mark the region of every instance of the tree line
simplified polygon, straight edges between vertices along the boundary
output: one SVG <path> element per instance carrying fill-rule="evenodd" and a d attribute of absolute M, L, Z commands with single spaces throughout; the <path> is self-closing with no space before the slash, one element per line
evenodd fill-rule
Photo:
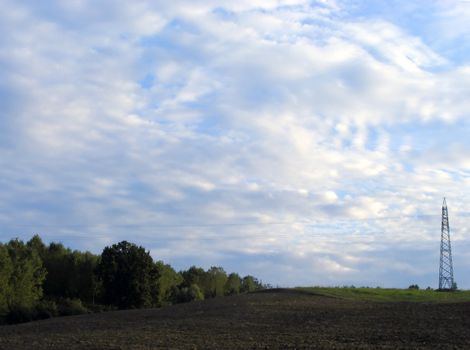
<path fill-rule="evenodd" d="M 0 243 L 0 322 L 14 323 L 62 315 L 67 315 L 116 309 L 159 307 L 163 305 L 179 303 L 255 291 L 266 287 L 257 279 L 250 275 L 242 277 L 236 273 L 227 274 L 222 267 L 212 267 L 207 270 L 194 266 L 186 270 L 177 272 L 169 265 L 161 261 L 154 261 L 149 252 L 141 246 L 125 241 L 104 248 L 100 255 L 70 249 L 59 243 L 44 244 L 40 236 L 36 235 L 25 243 L 17 238 L 4 244 Z"/>

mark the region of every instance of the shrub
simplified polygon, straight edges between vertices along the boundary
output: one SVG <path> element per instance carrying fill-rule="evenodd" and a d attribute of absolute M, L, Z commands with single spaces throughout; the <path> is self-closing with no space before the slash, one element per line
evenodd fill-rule
<path fill-rule="evenodd" d="M 457 283 L 455 281 L 452 283 L 451 290 L 453 290 L 454 291 L 458 289 Z"/>
<path fill-rule="evenodd" d="M 202 300 L 204 299 L 204 295 L 197 284 L 192 284 L 189 288 L 187 287 L 177 288 L 173 288 L 172 293 L 172 299 L 173 303 L 182 303 L 189 302 L 197 300 Z"/>
<path fill-rule="evenodd" d="M 192 301 L 198 300 L 202 300 L 204 299 L 204 295 L 197 284 L 193 284 L 189 287 L 188 292 L 189 300 Z"/>
<path fill-rule="evenodd" d="M 58 306 L 59 315 L 64 316 L 73 315 L 77 315 L 89 313 L 89 311 L 82 303 L 79 299 L 70 299 L 66 298 L 59 301 Z"/>
<path fill-rule="evenodd" d="M 114 311 L 119 309 L 117 307 L 112 305 L 94 304 L 86 303 L 84 306 L 89 312 L 94 313 L 99 313 L 109 311 Z"/>
<path fill-rule="evenodd" d="M 19 305 L 17 306 L 11 307 L 9 311 L 6 316 L 6 322 L 10 324 L 27 322 L 35 320 L 37 316 L 37 313 L 35 309 L 31 307 L 23 306 Z"/>
<path fill-rule="evenodd" d="M 45 319 L 58 316 L 59 315 L 59 311 L 57 305 L 54 301 L 48 300 L 43 300 L 38 303 L 36 307 L 36 315 L 37 319 Z"/>
<path fill-rule="evenodd" d="M 411 290 L 418 290 L 420 289 L 418 285 L 417 284 L 413 284 L 409 286 L 408 289 Z"/>

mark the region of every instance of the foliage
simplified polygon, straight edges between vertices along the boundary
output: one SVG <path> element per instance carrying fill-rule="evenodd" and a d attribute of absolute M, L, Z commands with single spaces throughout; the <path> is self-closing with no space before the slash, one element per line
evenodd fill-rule
<path fill-rule="evenodd" d="M 0 244 L 0 314 L 5 314 L 8 310 L 8 303 L 9 295 L 11 294 L 11 290 L 10 279 L 13 269 L 12 263 L 8 253 L 7 247 Z"/>
<path fill-rule="evenodd" d="M 200 289 L 197 284 L 192 284 L 188 289 L 188 296 L 187 301 L 191 301 L 204 300 L 204 295 Z"/>
<path fill-rule="evenodd" d="M 419 290 L 420 288 L 417 284 L 413 284 L 409 286 L 408 289 L 413 290 Z"/>
<path fill-rule="evenodd" d="M 36 310 L 35 308 L 31 306 L 21 305 L 13 305 L 15 306 L 11 306 L 6 316 L 6 322 L 12 324 L 16 323 L 20 323 L 32 321 L 37 319 L 37 315 Z"/>
<path fill-rule="evenodd" d="M 16 305 L 11 307 L 6 315 L 5 320 L 6 322 L 11 324 L 27 322 L 35 320 L 45 319 L 57 316 L 60 314 L 55 302 L 47 300 L 41 300 L 35 306 L 20 305 Z"/>
<path fill-rule="evenodd" d="M 59 315 L 59 310 L 57 305 L 55 301 L 49 300 L 42 300 L 37 304 L 36 308 L 37 318 L 40 319 L 45 319 L 57 316 Z"/>
<path fill-rule="evenodd" d="M 152 287 L 154 287 L 158 272 L 149 253 L 143 248 L 126 241 L 104 248 L 101 258 L 96 270 L 98 279 L 102 283 L 103 303 L 115 305 L 120 308 L 132 308 L 149 307 L 153 305 L 153 298 L 156 293 L 152 293 Z"/>
<path fill-rule="evenodd" d="M 204 300 L 204 295 L 203 293 L 197 284 L 193 284 L 188 287 L 184 287 L 178 288 L 174 287 L 172 290 L 172 301 L 175 303 L 182 303 L 200 300 Z"/>
<path fill-rule="evenodd" d="M 165 264 L 161 261 L 157 261 L 155 265 L 157 279 L 154 281 L 155 285 L 152 289 L 154 304 L 160 306 L 174 299 L 174 296 L 171 295 L 174 294 L 174 289 L 178 287 L 184 280 L 181 274 L 176 272 L 170 265 Z"/>
<path fill-rule="evenodd" d="M 161 261 L 154 262 L 148 251 L 132 243 L 124 241 L 105 248 L 100 256 L 87 252 L 73 251 L 58 242 L 44 243 L 39 235 L 35 235 L 26 244 L 17 239 L 0 245 L 0 322 L 16 323 L 65 315 L 72 315 L 92 312 L 98 312 L 120 308 L 135 308 L 161 306 L 165 304 L 187 302 L 257 290 L 264 287 L 254 276 L 241 277 L 235 273 L 227 274 L 222 267 L 212 266 L 207 270 L 194 266 L 185 271 L 177 272 L 169 265 Z"/>
<path fill-rule="evenodd" d="M 64 299 L 60 299 L 58 302 L 58 313 L 62 316 L 77 315 L 89 313 L 89 311 L 82 303 L 80 299 L 72 299 L 66 298 Z"/>
<path fill-rule="evenodd" d="M 202 288 L 205 277 L 206 272 L 201 268 L 199 268 L 195 266 L 191 266 L 189 269 L 180 273 L 183 278 L 183 286 L 188 287 L 195 283 L 197 285 Z"/>
<path fill-rule="evenodd" d="M 242 281 L 239 275 L 235 273 L 231 273 L 228 277 L 224 287 L 224 294 L 227 295 L 239 294 L 240 292 Z"/>
<path fill-rule="evenodd" d="M 246 275 L 242 280 L 241 287 L 241 292 L 251 292 L 256 290 L 263 289 L 262 283 L 260 282 L 254 277 L 250 275 Z"/>
<path fill-rule="evenodd" d="M 42 258 L 45 268 L 48 273 L 44 285 L 44 291 L 45 295 L 56 297 L 78 298 L 87 302 L 92 302 L 96 294 L 96 280 L 94 272 L 97 265 L 98 257 L 88 252 L 71 251 L 59 243 L 52 243 L 47 247 L 43 247 L 38 243 L 36 238 L 35 246 Z"/>
<path fill-rule="evenodd" d="M 43 295 L 42 284 L 46 276 L 46 272 L 42 265 L 42 261 L 36 252 L 21 241 L 17 239 L 9 242 L 6 247 L 11 264 L 11 267 L 7 290 L 4 296 L 9 309 L 19 306 L 32 307 Z"/>
<path fill-rule="evenodd" d="M 222 267 L 218 267 L 212 266 L 206 273 L 203 280 L 203 284 L 204 294 L 206 298 L 210 298 L 218 296 L 224 296 L 224 287 L 227 280 L 227 275 Z"/>

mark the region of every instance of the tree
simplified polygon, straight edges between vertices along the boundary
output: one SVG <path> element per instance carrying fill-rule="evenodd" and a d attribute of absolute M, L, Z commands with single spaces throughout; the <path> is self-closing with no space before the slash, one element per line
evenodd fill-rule
<path fill-rule="evenodd" d="M 214 266 L 208 269 L 204 277 L 203 286 L 205 298 L 209 298 L 219 296 L 224 296 L 224 287 L 227 280 L 227 276 L 226 273 L 222 267 L 216 267 Z"/>
<path fill-rule="evenodd" d="M 182 271 L 181 274 L 184 280 L 184 285 L 185 287 L 189 287 L 194 284 L 198 285 L 201 289 L 204 283 L 206 272 L 201 268 L 199 268 L 195 266 L 191 266 L 187 271 Z"/>
<path fill-rule="evenodd" d="M 225 282 L 224 290 L 224 294 L 227 295 L 239 294 L 240 293 L 241 283 L 241 279 L 239 275 L 235 273 L 231 273 L 228 277 L 226 284 Z"/>
<path fill-rule="evenodd" d="M 74 293 L 70 291 L 72 282 L 75 277 L 74 272 L 74 263 L 72 258 L 70 249 L 66 249 L 61 243 L 56 243 L 52 242 L 42 253 L 42 258 L 45 269 L 48 273 L 44 282 L 44 294 L 48 296 L 57 297 L 75 297 Z"/>
<path fill-rule="evenodd" d="M 8 300 L 10 296 L 11 292 L 10 280 L 13 269 L 12 263 L 8 253 L 7 249 L 4 245 L 0 244 L 0 315 L 8 311 Z"/>
<path fill-rule="evenodd" d="M 172 299 L 174 303 L 181 303 L 194 301 L 198 300 L 202 300 L 204 299 L 204 295 L 200 289 L 197 284 L 193 284 L 188 287 L 182 286 L 184 287 L 178 288 L 173 288 L 172 293 Z"/>
<path fill-rule="evenodd" d="M 105 248 L 100 257 L 89 252 L 73 251 L 60 243 L 44 244 L 39 235 L 35 235 L 26 244 L 17 239 L 5 244 L 0 244 L 0 317 L 8 315 L 21 316 L 17 319 L 31 319 L 41 313 L 53 314 L 62 313 L 61 308 L 72 302 L 76 304 L 73 308 L 83 302 L 95 303 L 95 296 L 98 302 L 123 308 L 136 308 L 162 305 L 172 302 L 183 302 L 239 293 L 241 291 L 251 291 L 263 287 L 253 276 L 247 276 L 242 279 L 235 272 L 228 276 L 223 268 L 214 266 L 206 270 L 192 265 L 187 271 L 176 272 L 171 266 L 160 261 L 154 262 L 148 251 L 137 245 L 124 241 Z"/>
<path fill-rule="evenodd" d="M 72 251 L 61 244 L 52 242 L 49 246 L 44 245 L 40 237 L 36 235 L 26 244 L 39 254 L 42 260 L 47 273 L 43 286 L 44 294 L 49 297 L 60 298 L 77 298 L 87 302 L 93 302 L 96 291 L 96 280 L 94 274 L 99 257 L 88 252 Z"/>
<path fill-rule="evenodd" d="M 96 270 L 98 278 L 102 284 L 103 292 L 103 303 L 110 304 L 123 308 L 135 308 L 152 306 L 152 287 L 157 276 L 157 271 L 149 252 L 144 249 L 126 241 L 104 248 L 101 258 Z"/>
<path fill-rule="evenodd" d="M 247 275 L 242 279 L 241 292 L 251 292 L 257 290 L 255 289 L 260 289 L 260 286 L 258 281 L 253 276 L 249 275 Z"/>
<path fill-rule="evenodd" d="M 28 248 L 30 248 L 37 253 L 39 257 L 43 260 L 44 256 L 47 252 L 47 248 L 38 234 L 35 234 L 26 244 Z"/>
<path fill-rule="evenodd" d="M 9 280 L 9 293 L 6 294 L 6 301 L 9 308 L 20 306 L 31 307 L 41 298 L 43 293 L 42 284 L 46 276 L 46 272 L 42 265 L 42 262 L 36 251 L 26 245 L 21 241 L 17 239 L 9 242 L 6 246 L 11 263 L 12 268 Z"/>
<path fill-rule="evenodd" d="M 84 252 L 74 251 L 71 258 L 74 270 L 74 274 L 72 279 L 69 284 L 71 287 L 70 293 L 72 298 L 78 298 L 83 301 L 88 302 L 94 302 L 97 291 L 97 283 L 95 273 L 98 262 L 98 256 L 95 255 L 89 252 Z"/>
<path fill-rule="evenodd" d="M 204 296 L 197 284 L 192 284 L 188 289 L 189 301 L 202 300 L 204 299 Z"/>
<path fill-rule="evenodd" d="M 153 295 L 154 304 L 159 306 L 171 301 L 172 297 L 173 290 L 183 282 L 183 278 L 180 273 L 178 273 L 169 265 L 165 264 L 161 261 L 157 261 L 155 265 L 157 279 L 152 291 Z"/>

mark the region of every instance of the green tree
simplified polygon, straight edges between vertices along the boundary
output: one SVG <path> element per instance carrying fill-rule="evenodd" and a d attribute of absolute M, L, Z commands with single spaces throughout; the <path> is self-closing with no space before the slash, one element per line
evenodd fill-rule
<path fill-rule="evenodd" d="M 192 284 L 188 289 L 189 301 L 202 300 L 204 299 L 204 295 L 197 284 Z"/>
<path fill-rule="evenodd" d="M 253 276 L 249 275 L 248 275 L 244 277 L 243 276 L 241 287 L 241 292 L 251 292 L 257 289 L 257 281 Z"/>
<path fill-rule="evenodd" d="M 227 295 L 239 294 L 240 293 L 241 283 L 241 279 L 239 275 L 235 273 L 231 273 L 228 277 L 224 287 L 224 294 Z"/>
<path fill-rule="evenodd" d="M 85 252 L 73 251 L 72 256 L 74 272 L 72 280 L 70 281 L 71 291 L 71 298 L 77 298 L 85 302 L 93 302 L 97 293 L 97 283 L 95 273 L 98 262 L 98 256 L 95 255 L 89 252 Z"/>
<path fill-rule="evenodd" d="M 0 244 L 0 315 L 8 311 L 8 300 L 10 296 L 11 292 L 10 280 L 13 269 L 12 263 L 7 249 L 4 245 Z"/>
<path fill-rule="evenodd" d="M 44 244 L 42 240 L 38 234 L 35 234 L 26 244 L 27 246 L 37 253 L 42 260 L 47 251 L 47 246 Z"/>
<path fill-rule="evenodd" d="M 57 297 L 73 297 L 71 290 L 71 282 L 74 277 L 74 264 L 71 257 L 71 253 L 70 249 L 66 249 L 61 243 L 56 243 L 52 242 L 42 253 L 42 258 L 44 266 L 47 272 L 46 278 L 44 282 L 44 294 L 48 296 Z"/>
<path fill-rule="evenodd" d="M 103 292 L 103 303 L 110 304 L 123 308 L 135 308 L 152 306 L 153 297 L 152 288 L 155 284 L 154 280 L 158 277 L 156 269 L 150 254 L 143 248 L 126 241 L 104 248 L 100 261 L 97 267 L 97 276 L 102 284 Z"/>
<path fill-rule="evenodd" d="M 224 287 L 227 280 L 227 275 L 222 267 L 216 267 L 214 266 L 208 269 L 204 277 L 203 286 L 204 294 L 206 298 L 209 298 L 219 296 L 224 296 Z"/>
<path fill-rule="evenodd" d="M 204 295 L 203 293 L 197 284 L 193 284 L 188 287 L 184 286 L 180 288 L 176 288 L 174 287 L 172 291 L 172 301 L 175 303 L 181 303 L 194 301 L 198 300 L 202 300 L 204 299 Z"/>
<path fill-rule="evenodd" d="M 206 272 L 201 268 L 199 268 L 195 266 L 191 266 L 188 270 L 180 272 L 184 280 L 184 285 L 185 287 L 189 287 L 194 284 L 198 285 L 200 288 L 203 286 L 205 278 Z"/>
<path fill-rule="evenodd" d="M 162 305 L 172 301 L 172 296 L 174 289 L 178 287 L 183 281 L 183 278 L 180 273 L 178 273 L 169 265 L 165 264 L 161 261 L 156 261 L 155 266 L 157 279 L 153 282 L 156 282 L 153 288 L 154 302 L 155 305 Z"/>
<path fill-rule="evenodd" d="M 43 295 L 42 285 L 46 275 L 46 272 L 42 265 L 42 261 L 36 251 L 26 245 L 21 241 L 17 239 L 9 242 L 6 246 L 11 262 L 12 269 L 9 281 L 9 292 L 6 296 L 7 305 L 10 309 L 17 306 L 32 307 Z"/>
<path fill-rule="evenodd" d="M 42 242 L 39 236 L 35 236 L 28 242 L 28 246 L 37 251 L 43 261 L 47 274 L 44 284 L 44 293 L 46 296 L 60 298 L 77 298 L 87 302 L 93 302 L 96 291 L 96 280 L 94 272 L 97 266 L 98 256 L 94 255 L 89 252 L 72 251 L 61 244 L 52 242 L 49 246 L 45 246 Z"/>

